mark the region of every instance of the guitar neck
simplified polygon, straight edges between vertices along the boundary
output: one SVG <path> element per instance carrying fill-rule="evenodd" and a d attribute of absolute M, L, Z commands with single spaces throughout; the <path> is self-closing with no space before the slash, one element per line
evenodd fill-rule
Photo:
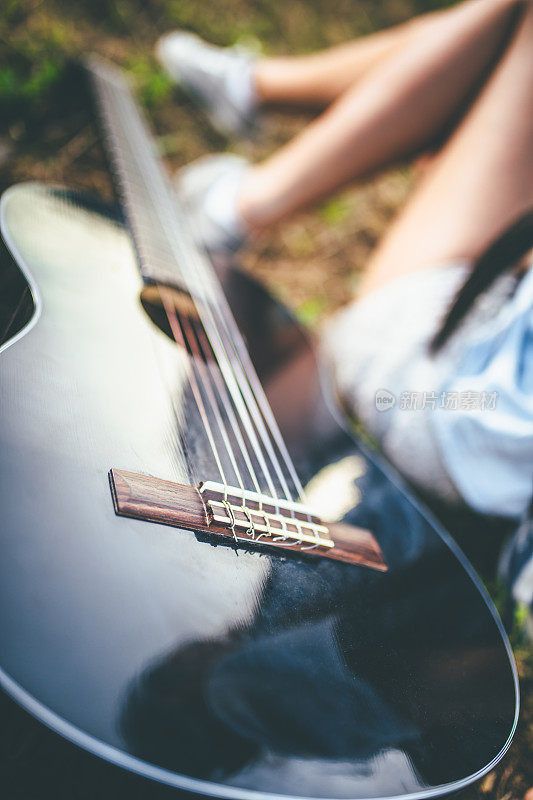
<path fill-rule="evenodd" d="M 183 275 L 187 257 L 203 260 L 202 268 L 211 270 L 211 266 L 196 244 L 185 222 L 185 216 L 167 173 L 157 154 L 156 146 L 147 124 L 122 71 L 97 56 L 92 56 L 85 63 L 93 88 L 102 124 L 106 147 L 109 154 L 119 195 L 128 226 L 131 232 L 142 277 L 148 283 L 161 283 L 179 288 L 184 288 Z"/>

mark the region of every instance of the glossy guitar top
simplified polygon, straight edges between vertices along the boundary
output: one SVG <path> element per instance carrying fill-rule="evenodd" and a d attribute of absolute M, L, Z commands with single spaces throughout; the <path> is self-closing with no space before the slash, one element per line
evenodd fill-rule
<path fill-rule="evenodd" d="M 461 553 L 405 492 L 396 478 L 340 426 L 324 402 L 312 349 L 289 315 L 251 280 L 232 270 L 223 274 L 225 290 L 301 478 L 310 495 L 330 513 L 374 533 L 388 565 L 388 572 L 297 554 L 235 547 L 206 535 L 115 515 L 108 478 L 111 467 L 192 485 L 217 478 L 185 371 L 186 354 L 158 327 L 140 302 L 141 283 L 127 232 L 109 209 L 67 191 L 28 184 L 12 188 L 3 198 L 1 228 L 6 245 L 0 265 L 0 285 L 11 302 L 0 306 L 2 331 L 15 318 L 0 355 L 0 684 L 37 718 L 83 748 L 132 771 L 185 790 L 221 797 L 369 798 L 431 796 L 457 789 L 486 772 L 505 753 L 517 721 L 517 681 L 509 646 L 488 597 Z M 29 280 L 35 308 L 22 290 Z"/>

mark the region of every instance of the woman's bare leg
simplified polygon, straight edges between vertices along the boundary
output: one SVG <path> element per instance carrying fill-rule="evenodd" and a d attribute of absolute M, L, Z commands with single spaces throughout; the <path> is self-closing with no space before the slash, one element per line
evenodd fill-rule
<path fill-rule="evenodd" d="M 480 255 L 493 238 L 522 213 L 533 207 L 533 3 L 529 0 L 524 8 L 524 15 L 505 53 L 470 110 L 436 159 L 412 197 L 372 256 L 361 289 L 361 294 L 370 291 L 399 275 L 425 266 L 458 258 L 473 259 Z"/>
<path fill-rule="evenodd" d="M 386 58 L 434 31 L 438 34 L 445 31 L 447 26 L 463 25 L 465 20 L 480 19 L 484 17 L 487 5 L 501 0 L 466 0 L 468 1 L 452 8 L 425 14 L 400 25 L 309 55 L 282 57 L 264 57 L 256 63 L 254 79 L 259 102 L 266 103 L 323 107 L 335 100 Z"/>
<path fill-rule="evenodd" d="M 412 21 L 311 55 L 261 58 L 257 61 L 254 72 L 254 84 L 258 101 L 263 104 L 302 106 L 321 108 L 328 105 L 380 62 L 400 47 L 404 47 L 415 33 L 415 27 L 419 30 L 424 22 L 437 15 L 431 14 Z"/>
<path fill-rule="evenodd" d="M 266 161 L 251 168 L 241 192 L 238 210 L 251 228 L 267 227 L 351 181 L 368 174 L 427 145 L 449 119 L 456 113 L 479 82 L 505 43 L 518 6 L 517 0 L 474 0 L 458 8 L 454 15 L 444 16 L 421 36 L 383 61 L 360 82 L 346 92 L 323 114 L 287 145 Z"/>

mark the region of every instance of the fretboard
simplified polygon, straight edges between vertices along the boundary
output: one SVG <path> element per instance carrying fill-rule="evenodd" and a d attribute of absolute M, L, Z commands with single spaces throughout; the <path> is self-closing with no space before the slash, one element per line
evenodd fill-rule
<path fill-rule="evenodd" d="M 183 288 L 179 259 L 191 257 L 204 260 L 205 256 L 197 246 L 184 221 L 184 215 L 169 178 L 157 154 L 155 143 L 122 71 L 94 55 L 87 62 L 87 69 L 91 79 L 103 128 L 104 136 L 123 210 L 134 241 L 139 266 L 144 280 L 174 285 Z"/>

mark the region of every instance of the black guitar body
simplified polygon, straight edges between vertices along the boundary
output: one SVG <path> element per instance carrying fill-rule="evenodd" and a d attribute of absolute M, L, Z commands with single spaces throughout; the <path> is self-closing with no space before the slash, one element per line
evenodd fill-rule
<path fill-rule="evenodd" d="M 517 678 L 508 642 L 486 592 L 461 553 L 401 486 L 399 480 L 341 426 L 325 402 L 310 344 L 287 312 L 247 277 L 229 270 L 224 277 L 228 297 L 304 485 L 326 497 L 352 523 L 372 531 L 384 551 L 388 572 L 301 555 L 235 547 L 192 532 L 115 515 L 107 476 L 111 466 L 192 485 L 216 477 L 185 375 L 183 352 L 139 302 L 142 288 L 128 234 L 110 210 L 67 191 L 28 184 L 13 188 L 3 197 L 0 331 L 7 331 L 0 357 L 0 683 L 4 691 L 42 723 L 82 749 L 124 769 L 172 786 L 173 790 L 96 765 L 99 797 L 175 797 L 177 789 L 226 798 L 355 798 L 430 797 L 460 788 L 488 771 L 507 750 L 517 719 Z M 58 741 L 60 758 L 99 762 Z"/>

